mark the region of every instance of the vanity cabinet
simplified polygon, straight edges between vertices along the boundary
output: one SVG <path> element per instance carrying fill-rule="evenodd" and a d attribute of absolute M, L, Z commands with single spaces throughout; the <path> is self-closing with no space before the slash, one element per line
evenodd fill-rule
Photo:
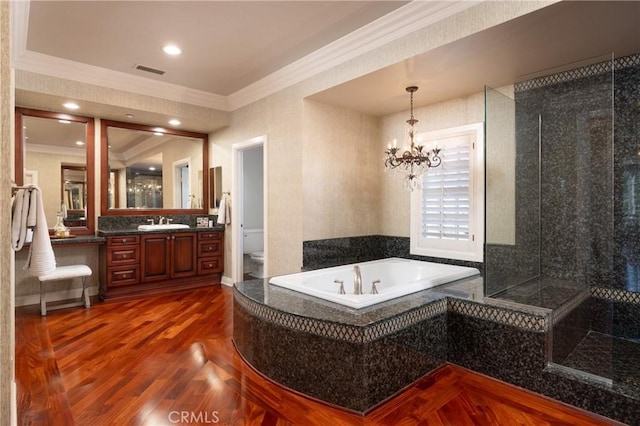
<path fill-rule="evenodd" d="M 223 233 L 214 231 L 210 232 L 201 232 L 198 236 L 198 274 L 203 275 L 209 274 L 222 273 L 224 264 L 223 263 Z"/>
<path fill-rule="evenodd" d="M 197 274 L 197 258 L 196 249 L 197 235 L 192 232 L 184 233 L 158 234 L 153 234 L 143 235 L 141 241 L 142 274 L 141 279 L 143 282 L 147 282 L 194 276 Z"/>
<path fill-rule="evenodd" d="M 224 265 L 223 257 L 224 245 L 224 232 L 212 230 L 184 231 L 178 232 L 152 232 L 135 235 L 127 235 L 107 236 L 107 243 L 101 250 L 101 274 L 100 298 L 105 299 L 125 298 L 168 291 L 201 287 L 213 284 L 219 284 Z"/>
<path fill-rule="evenodd" d="M 137 284 L 140 280 L 140 236 L 133 236 L 111 237 L 107 238 L 106 257 L 106 282 L 108 287 L 114 287 L 132 285 Z"/>

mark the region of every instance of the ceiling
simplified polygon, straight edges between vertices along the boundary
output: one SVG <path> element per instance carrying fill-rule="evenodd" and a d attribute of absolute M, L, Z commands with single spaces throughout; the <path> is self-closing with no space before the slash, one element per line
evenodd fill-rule
<path fill-rule="evenodd" d="M 401 1 L 36 1 L 30 4 L 26 49 L 31 51 L 120 72 L 141 76 L 215 94 L 229 95 L 274 72 L 333 41 L 404 5 Z M 168 56 L 162 50 L 163 44 L 174 43 L 182 48 L 183 53 L 177 57 Z M 137 64 L 167 72 L 162 76 L 134 69 Z"/>
<path fill-rule="evenodd" d="M 382 25 L 388 17 L 413 5 L 397 1 L 208 1 L 190 2 L 162 1 L 38 1 L 30 3 L 25 46 L 27 51 L 79 64 L 88 64 L 104 71 L 197 91 L 224 99 L 233 97 L 265 78 L 355 31 L 375 25 Z M 313 95 L 311 99 L 342 106 L 376 116 L 408 110 L 408 97 L 403 88 L 416 84 L 421 88 L 416 94 L 416 106 L 425 105 L 482 91 L 485 84 L 497 86 L 525 79 L 560 66 L 613 53 L 617 56 L 640 52 L 640 1 L 566 1 L 549 6 L 538 11 Z M 42 108 L 42 104 L 59 101 L 55 98 L 17 90 L 16 103 Z M 81 112 L 114 119 L 114 115 L 123 116 L 123 110 L 94 102 L 90 112 Z M 184 53 L 178 57 L 167 57 L 160 49 L 165 42 L 179 43 Z M 203 132 L 213 131 L 212 124 L 203 121 L 189 125 L 188 130 Z M 136 63 L 166 71 L 162 76 L 135 70 Z M 151 123 L 155 116 L 151 116 L 135 122 Z M 472 8 L 472 2 L 458 2 Z"/>

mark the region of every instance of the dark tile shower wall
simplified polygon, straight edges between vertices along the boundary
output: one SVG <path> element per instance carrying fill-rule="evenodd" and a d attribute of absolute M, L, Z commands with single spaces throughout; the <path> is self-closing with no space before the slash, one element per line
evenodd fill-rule
<path fill-rule="evenodd" d="M 615 98 L 614 191 L 614 279 L 609 286 L 635 292 L 640 292 L 640 197 L 640 113 L 640 55 L 616 59 L 615 86 Z"/>
<path fill-rule="evenodd" d="M 410 254 L 410 239 L 406 237 L 394 237 L 376 235 L 370 236 L 351 237 L 303 241 L 303 270 L 311 270 L 381 259 L 391 257 L 398 257 L 403 258 L 473 267 L 479 269 L 483 273 L 483 264 L 478 262 L 472 262 L 413 255 Z"/>
<path fill-rule="evenodd" d="M 517 135 L 533 143 L 533 139 L 528 135 L 535 127 L 526 121 L 531 119 L 531 111 L 537 111 L 540 116 L 540 184 L 540 234 L 541 274 L 548 277 L 573 280 L 587 284 L 599 283 L 608 278 L 602 271 L 611 271 L 612 207 L 612 80 L 610 65 L 605 64 L 597 67 L 595 74 L 584 73 L 582 77 L 515 92 L 517 117 L 524 116 L 524 120 L 518 120 Z"/>
<path fill-rule="evenodd" d="M 531 216 L 528 208 L 535 205 L 525 193 L 530 192 L 531 168 L 525 164 L 530 153 L 520 156 L 533 146 L 524 146 L 522 142 L 535 145 L 536 123 L 531 122 L 537 111 L 541 116 L 541 218 L 540 231 L 541 274 L 548 277 L 573 280 L 590 285 L 640 292 L 640 124 L 640 54 L 613 60 L 613 71 L 609 61 L 517 84 L 515 89 L 517 130 L 517 217 Z M 490 278 L 493 262 L 498 262 L 501 257 L 521 265 L 522 259 L 502 248 L 487 247 L 487 271 Z M 526 221 L 517 221 L 517 235 L 527 235 L 533 227 Z"/>

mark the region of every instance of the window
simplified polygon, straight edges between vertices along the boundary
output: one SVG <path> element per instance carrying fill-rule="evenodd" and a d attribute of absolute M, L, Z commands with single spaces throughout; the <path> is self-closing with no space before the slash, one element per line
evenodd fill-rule
<path fill-rule="evenodd" d="M 413 191 L 411 198 L 411 254 L 436 257 L 483 262 L 484 221 L 484 170 L 483 147 L 483 123 L 469 125 L 426 133 L 419 135 L 421 142 L 428 147 L 436 146 L 441 149 L 440 155 L 442 162 L 440 166 L 429 170 L 423 177 L 422 187 Z"/>

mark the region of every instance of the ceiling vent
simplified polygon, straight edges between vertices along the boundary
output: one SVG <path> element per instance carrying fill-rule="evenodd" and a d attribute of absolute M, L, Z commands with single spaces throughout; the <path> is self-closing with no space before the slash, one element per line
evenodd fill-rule
<path fill-rule="evenodd" d="M 158 75 L 162 75 L 165 74 L 165 71 L 160 70 L 149 67 L 143 65 L 137 64 L 136 66 L 135 64 L 135 69 L 146 72 L 153 73 Z"/>

